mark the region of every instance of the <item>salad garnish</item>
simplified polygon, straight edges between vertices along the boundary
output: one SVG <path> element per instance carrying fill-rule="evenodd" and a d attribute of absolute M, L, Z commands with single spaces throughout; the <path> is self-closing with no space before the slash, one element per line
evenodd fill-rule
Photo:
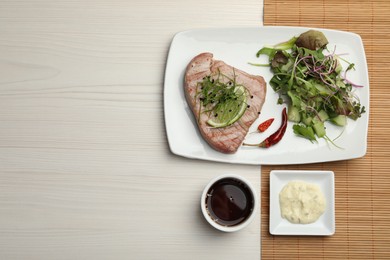
<path fill-rule="evenodd" d="M 354 93 L 354 88 L 364 87 L 354 83 L 347 79 L 347 72 L 355 69 L 355 65 L 347 61 L 336 54 L 336 49 L 330 52 L 327 48 L 328 40 L 322 32 L 311 30 L 302 34 L 298 37 L 293 37 L 289 41 L 273 46 L 265 46 L 257 52 L 257 58 L 261 55 L 266 55 L 270 58 L 268 65 L 274 74 L 270 81 L 270 85 L 279 95 L 278 104 L 288 104 L 288 120 L 295 122 L 293 129 L 296 135 L 306 138 L 312 142 L 317 140 L 317 138 L 323 138 L 328 141 L 333 142 L 326 134 L 324 122 L 328 121 L 340 126 L 345 126 L 348 118 L 356 120 L 365 112 L 365 107 L 361 104 L 359 99 Z M 347 62 L 348 66 L 343 72 L 341 61 Z M 255 64 L 254 65 L 263 66 L 266 64 Z"/>

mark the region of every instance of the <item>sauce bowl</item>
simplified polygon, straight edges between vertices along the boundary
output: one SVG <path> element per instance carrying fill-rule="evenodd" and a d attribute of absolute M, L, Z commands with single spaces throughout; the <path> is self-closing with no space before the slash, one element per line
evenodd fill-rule
<path fill-rule="evenodd" d="M 235 174 L 224 174 L 213 179 L 207 184 L 203 191 L 201 198 L 201 210 L 203 215 L 209 224 L 220 231 L 227 232 L 234 232 L 242 229 L 250 224 L 253 220 L 257 211 L 258 205 L 258 200 L 255 189 L 245 178 Z"/>

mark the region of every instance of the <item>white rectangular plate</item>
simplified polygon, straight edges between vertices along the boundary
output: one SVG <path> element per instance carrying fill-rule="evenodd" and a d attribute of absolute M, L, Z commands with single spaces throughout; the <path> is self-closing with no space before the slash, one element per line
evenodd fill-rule
<path fill-rule="evenodd" d="M 332 50 L 336 47 L 336 54 L 346 54 L 342 57 L 355 64 L 356 70 L 348 72 L 348 79 L 364 87 L 355 89 L 355 93 L 366 108 L 366 112 L 357 121 L 349 120 L 345 129 L 330 124 L 326 125 L 328 138 L 333 139 L 342 134 L 335 142 L 341 149 L 331 145 L 321 138 L 316 144 L 296 136 L 291 128 L 293 124 L 289 122 L 285 136 L 277 145 L 267 149 L 241 146 L 235 154 L 223 154 L 212 149 L 203 139 L 199 133 L 195 119 L 185 99 L 183 85 L 185 68 L 193 57 L 202 52 L 212 52 L 215 59 L 222 60 L 228 64 L 251 74 L 262 75 L 267 83 L 267 91 L 266 100 L 260 116 L 252 126 L 249 132 L 255 131 L 259 123 L 272 117 L 276 120 L 264 134 L 247 134 L 246 143 L 259 143 L 279 128 L 281 120 L 282 105 L 277 105 L 278 96 L 268 84 L 273 75 L 268 67 L 255 67 L 247 63 L 267 63 L 267 57 L 256 58 L 257 51 L 265 45 L 273 45 L 285 41 L 310 29 L 299 27 L 258 27 L 248 28 L 201 29 L 182 32 L 176 34 L 171 44 L 166 67 L 164 87 L 164 105 L 165 121 L 169 146 L 173 153 L 185 157 L 223 162 L 260 165 L 261 164 L 297 164 L 332 161 L 356 158 L 364 156 L 367 148 L 367 137 L 369 106 L 369 88 L 368 73 L 365 54 L 362 41 L 359 35 L 347 32 L 323 29 L 316 29 L 323 32 L 329 41 L 328 49 Z M 348 66 L 343 64 L 344 69 Z"/>
<path fill-rule="evenodd" d="M 270 212 L 269 216 L 270 220 L 269 230 L 271 234 L 276 235 L 333 235 L 335 232 L 335 206 L 334 183 L 334 173 L 331 171 L 285 171 L 281 170 L 279 171 L 275 170 L 270 172 Z M 283 187 L 289 182 L 294 180 L 307 182 L 318 185 L 325 196 L 326 202 L 326 210 L 316 222 L 309 224 L 293 224 L 281 217 L 281 213 L 279 203 L 279 194 Z"/>

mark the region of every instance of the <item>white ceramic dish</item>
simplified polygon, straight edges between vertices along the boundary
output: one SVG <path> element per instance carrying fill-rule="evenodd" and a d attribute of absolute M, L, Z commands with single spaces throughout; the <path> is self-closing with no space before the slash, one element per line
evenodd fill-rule
<path fill-rule="evenodd" d="M 238 175 L 234 174 L 225 174 L 212 179 L 206 186 L 203 191 L 201 197 L 201 210 L 203 215 L 209 224 L 215 228 L 221 231 L 226 232 L 235 232 L 240 230 L 248 226 L 252 222 L 256 215 L 258 208 L 258 198 L 256 194 L 255 188 L 251 184 L 251 183 L 244 178 Z M 252 194 L 253 198 L 253 203 L 254 207 L 250 215 L 246 220 L 241 223 L 237 225 L 231 226 L 223 226 L 217 223 L 212 219 L 207 210 L 206 203 L 206 197 L 212 185 L 218 181 L 224 179 L 235 179 L 243 183 L 248 187 Z"/>
<path fill-rule="evenodd" d="M 318 235 L 329 236 L 335 234 L 335 206 L 334 183 L 334 173 L 331 171 L 302 171 L 280 170 L 276 170 L 270 172 L 270 197 L 269 232 L 274 235 Z M 288 182 L 295 180 L 303 181 L 318 185 L 325 196 L 326 202 L 326 210 L 316 222 L 309 224 L 293 224 L 281 217 L 279 202 L 279 194 L 282 189 Z"/>
<path fill-rule="evenodd" d="M 350 159 L 364 156 L 367 148 L 367 138 L 369 107 L 369 86 L 367 65 L 362 41 L 359 35 L 347 32 L 321 29 L 329 40 L 328 48 L 332 50 L 336 46 L 336 53 L 349 53 L 343 57 L 356 64 L 356 70 L 348 72 L 348 78 L 352 81 L 365 87 L 356 89 L 356 94 L 367 111 L 358 121 L 349 120 L 343 134 L 336 140 L 336 144 L 344 149 L 336 148 L 322 139 L 312 144 L 307 140 L 294 135 L 290 121 L 285 135 L 281 141 L 270 149 L 262 149 L 254 147 L 240 147 L 237 153 L 228 155 L 215 151 L 204 141 L 199 132 L 193 115 L 186 102 L 183 89 L 184 73 L 186 66 L 193 57 L 202 52 L 212 52 L 215 59 L 223 60 L 228 64 L 252 74 L 259 74 L 263 76 L 268 84 L 273 75 L 267 67 L 256 67 L 248 64 L 248 62 L 260 63 L 267 63 L 267 57 L 256 58 L 257 51 L 265 45 L 273 45 L 287 40 L 309 29 L 310 28 L 282 27 L 258 27 L 250 28 L 202 29 L 182 32 L 176 34 L 171 44 L 166 67 L 164 87 L 164 110 L 167 135 L 170 148 L 173 153 L 184 157 L 232 163 L 251 164 L 259 165 L 264 164 L 298 164 L 331 161 Z M 278 96 L 268 85 L 266 100 L 261 114 L 258 119 L 252 126 L 249 132 L 254 131 L 259 123 L 274 116 L 275 121 L 265 133 L 248 135 L 246 141 L 254 143 L 262 141 L 276 130 L 280 126 L 282 106 L 276 103 Z M 328 124 L 327 129 L 327 135 L 332 139 L 340 135 L 344 129 Z"/>

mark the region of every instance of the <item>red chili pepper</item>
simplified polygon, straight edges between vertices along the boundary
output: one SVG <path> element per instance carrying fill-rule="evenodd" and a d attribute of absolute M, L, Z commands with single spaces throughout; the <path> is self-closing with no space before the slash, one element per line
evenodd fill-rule
<path fill-rule="evenodd" d="M 274 118 L 271 118 L 267 120 L 260 124 L 259 123 L 258 130 L 259 132 L 263 132 L 266 131 L 273 122 L 274 120 Z"/>
<path fill-rule="evenodd" d="M 286 109 L 285 107 L 282 112 L 282 123 L 279 129 L 274 133 L 267 138 L 259 144 L 245 144 L 245 143 L 242 145 L 251 146 L 256 146 L 260 147 L 267 148 L 278 143 L 281 140 L 285 133 L 287 126 L 288 119 Z"/>

